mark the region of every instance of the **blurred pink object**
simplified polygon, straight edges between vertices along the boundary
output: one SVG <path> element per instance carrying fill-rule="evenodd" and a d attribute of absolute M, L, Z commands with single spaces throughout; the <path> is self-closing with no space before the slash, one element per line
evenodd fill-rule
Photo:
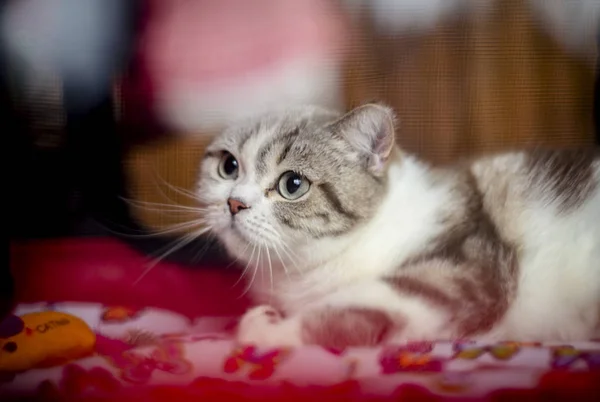
<path fill-rule="evenodd" d="M 243 313 L 249 304 L 248 298 L 240 297 L 245 285 L 239 282 L 239 272 L 236 268 L 226 269 L 221 266 L 206 266 L 189 267 L 167 262 L 158 263 L 143 279 L 136 283 L 148 266 L 149 259 L 119 241 L 111 238 L 64 238 L 66 239 L 36 240 L 13 243 L 11 247 L 11 268 L 15 280 L 17 303 L 33 303 L 53 301 L 96 303 L 134 308 L 153 307 L 171 310 L 189 317 L 206 316 L 235 316 Z"/>
<path fill-rule="evenodd" d="M 231 120 L 272 108 L 304 103 L 316 103 L 331 107 L 339 107 L 341 98 L 340 69 L 341 51 L 345 35 L 342 15 L 329 0 L 304 0 L 292 1 L 270 0 L 194 0 L 150 0 L 150 15 L 142 37 L 140 55 L 152 87 L 156 111 L 165 123 L 186 132 L 220 127 Z"/>

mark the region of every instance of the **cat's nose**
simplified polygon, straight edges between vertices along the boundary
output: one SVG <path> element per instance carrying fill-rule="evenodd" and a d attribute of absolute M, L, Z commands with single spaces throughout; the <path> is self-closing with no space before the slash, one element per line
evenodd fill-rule
<path fill-rule="evenodd" d="M 242 202 L 238 200 L 233 198 L 229 198 L 227 202 L 228 202 L 229 208 L 232 215 L 236 215 L 239 211 L 250 208 Z"/>

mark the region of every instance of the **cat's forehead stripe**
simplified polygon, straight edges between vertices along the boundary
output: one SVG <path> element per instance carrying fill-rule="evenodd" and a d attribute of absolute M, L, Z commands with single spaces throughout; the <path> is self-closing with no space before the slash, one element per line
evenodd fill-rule
<path fill-rule="evenodd" d="M 238 150 L 241 154 L 248 140 L 253 137 L 260 133 L 261 133 L 262 123 L 263 122 L 259 121 L 257 123 L 247 129 L 243 131 L 243 134 L 241 134 L 241 137 L 238 142 Z"/>
<path fill-rule="evenodd" d="M 277 164 L 280 164 L 285 158 L 291 147 L 291 146 L 299 134 L 301 128 L 297 127 L 290 131 L 281 131 L 259 149 L 256 159 L 256 169 L 257 173 L 263 175 L 268 172 L 268 168 L 267 164 L 268 162 L 267 158 L 272 151 L 278 147 L 279 149 L 279 155 L 275 159 Z"/>

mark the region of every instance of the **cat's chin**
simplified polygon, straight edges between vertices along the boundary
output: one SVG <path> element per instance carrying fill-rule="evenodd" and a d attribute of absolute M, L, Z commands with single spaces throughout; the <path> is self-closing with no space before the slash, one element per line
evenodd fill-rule
<path fill-rule="evenodd" d="M 258 239 L 253 236 L 229 228 L 217 235 L 220 241 L 225 247 L 229 255 L 234 259 L 244 265 L 247 264 L 271 264 L 271 269 L 289 264 L 294 264 L 293 260 L 297 257 L 295 253 L 286 248 L 272 246 L 272 242 L 267 239 L 262 238 Z M 289 259 L 281 260 L 287 256 Z"/>
<path fill-rule="evenodd" d="M 232 256 L 242 261 L 247 261 L 253 249 L 264 243 L 251 238 L 250 236 L 235 226 L 231 226 L 217 234 L 217 236 Z"/>

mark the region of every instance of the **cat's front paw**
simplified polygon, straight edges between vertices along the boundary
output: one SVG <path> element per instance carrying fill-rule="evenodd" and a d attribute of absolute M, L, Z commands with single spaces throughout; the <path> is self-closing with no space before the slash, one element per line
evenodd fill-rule
<path fill-rule="evenodd" d="M 248 344 L 264 347 L 292 347 L 302 345 L 301 330 L 299 323 L 295 318 L 283 318 L 279 311 L 272 307 L 267 305 L 262 305 L 248 310 L 241 319 L 238 325 L 236 338 L 239 343 Z"/>

